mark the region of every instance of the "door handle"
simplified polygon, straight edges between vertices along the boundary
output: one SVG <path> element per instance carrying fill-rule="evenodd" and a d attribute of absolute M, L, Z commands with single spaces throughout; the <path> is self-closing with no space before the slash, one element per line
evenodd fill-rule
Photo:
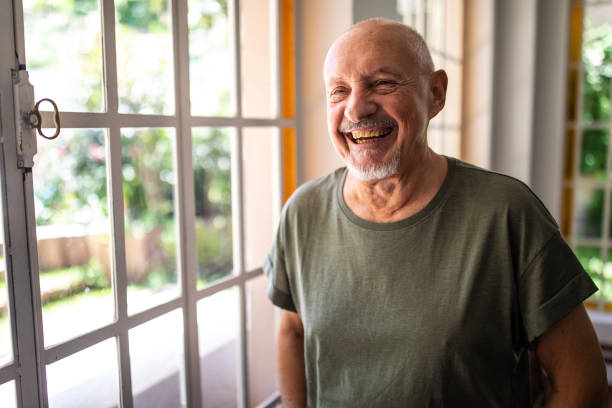
<path fill-rule="evenodd" d="M 28 123 L 32 126 L 32 128 L 36 129 L 39 135 L 47 139 L 52 140 L 58 137 L 61 128 L 60 124 L 60 120 L 59 111 L 56 103 L 52 99 L 48 98 L 43 98 L 37 102 L 34 106 L 33 110 L 28 113 L 27 118 Z M 55 128 L 55 133 L 51 136 L 45 135 L 41 128 L 42 124 L 42 120 L 41 115 L 39 109 L 40 104 L 45 101 L 51 103 L 54 109 L 54 113 L 53 117 Z"/>

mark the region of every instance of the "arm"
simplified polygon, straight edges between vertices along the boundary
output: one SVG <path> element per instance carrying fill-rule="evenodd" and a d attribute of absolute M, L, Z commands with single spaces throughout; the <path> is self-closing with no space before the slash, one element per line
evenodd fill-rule
<path fill-rule="evenodd" d="M 278 339 L 278 350 L 277 354 L 279 381 L 283 405 L 286 408 L 302 408 L 306 406 L 306 388 L 304 358 L 304 345 L 303 341 L 304 331 L 301 319 L 298 314 L 284 310 L 282 310 Z"/>
<path fill-rule="evenodd" d="M 599 343 L 584 306 L 581 304 L 568 315 L 554 325 L 550 329 L 537 339 L 536 354 L 551 383 L 550 392 L 546 399 L 546 407 L 550 408 L 573 407 L 588 407 L 599 408 L 603 406 L 607 391 L 606 369 Z"/>

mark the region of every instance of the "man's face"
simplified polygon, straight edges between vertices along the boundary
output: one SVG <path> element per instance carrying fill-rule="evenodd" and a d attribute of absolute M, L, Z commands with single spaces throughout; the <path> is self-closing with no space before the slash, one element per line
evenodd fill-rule
<path fill-rule="evenodd" d="M 328 129 L 335 148 L 354 174 L 363 179 L 378 179 L 401 174 L 410 170 L 412 164 L 418 163 L 427 150 L 426 133 L 428 121 L 437 111 L 432 114 L 430 106 L 429 74 L 424 73 L 405 40 L 392 32 L 356 30 L 343 37 L 333 46 L 327 56 L 324 73 L 327 98 Z"/>

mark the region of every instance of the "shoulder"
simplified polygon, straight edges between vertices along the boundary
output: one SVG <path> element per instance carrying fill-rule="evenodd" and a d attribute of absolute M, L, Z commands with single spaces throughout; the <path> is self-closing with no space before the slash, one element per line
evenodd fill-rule
<path fill-rule="evenodd" d="M 457 160 L 456 163 L 456 184 L 462 189 L 472 194 L 473 200 L 482 201 L 504 207 L 532 207 L 549 215 L 548 211 L 542 202 L 526 183 L 520 180 L 511 176 L 485 169 Z"/>
<path fill-rule="evenodd" d="M 304 211 L 312 211 L 316 209 L 322 209 L 334 203 L 336 191 L 343 182 L 346 170 L 346 168 L 339 168 L 328 175 L 305 183 L 298 187 L 288 200 L 283 209 L 283 215 L 298 213 Z"/>

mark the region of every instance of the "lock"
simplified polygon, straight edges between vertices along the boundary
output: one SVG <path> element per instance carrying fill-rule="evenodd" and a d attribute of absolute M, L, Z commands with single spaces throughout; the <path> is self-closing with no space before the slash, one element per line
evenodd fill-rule
<path fill-rule="evenodd" d="M 17 163 L 19 168 L 32 168 L 34 163 L 33 157 L 37 152 L 36 132 L 46 139 L 52 140 L 59 136 L 60 130 L 60 119 L 58 107 L 53 100 L 46 98 L 40 100 L 34 105 L 34 89 L 32 85 L 29 81 L 29 75 L 24 65 L 20 65 L 18 71 L 13 71 L 14 93 L 14 97 L 17 146 Z M 53 106 L 54 112 L 53 118 L 55 127 L 55 131 L 53 135 L 46 135 L 42 130 L 42 118 L 39 109 L 41 102 L 49 102 Z"/>

